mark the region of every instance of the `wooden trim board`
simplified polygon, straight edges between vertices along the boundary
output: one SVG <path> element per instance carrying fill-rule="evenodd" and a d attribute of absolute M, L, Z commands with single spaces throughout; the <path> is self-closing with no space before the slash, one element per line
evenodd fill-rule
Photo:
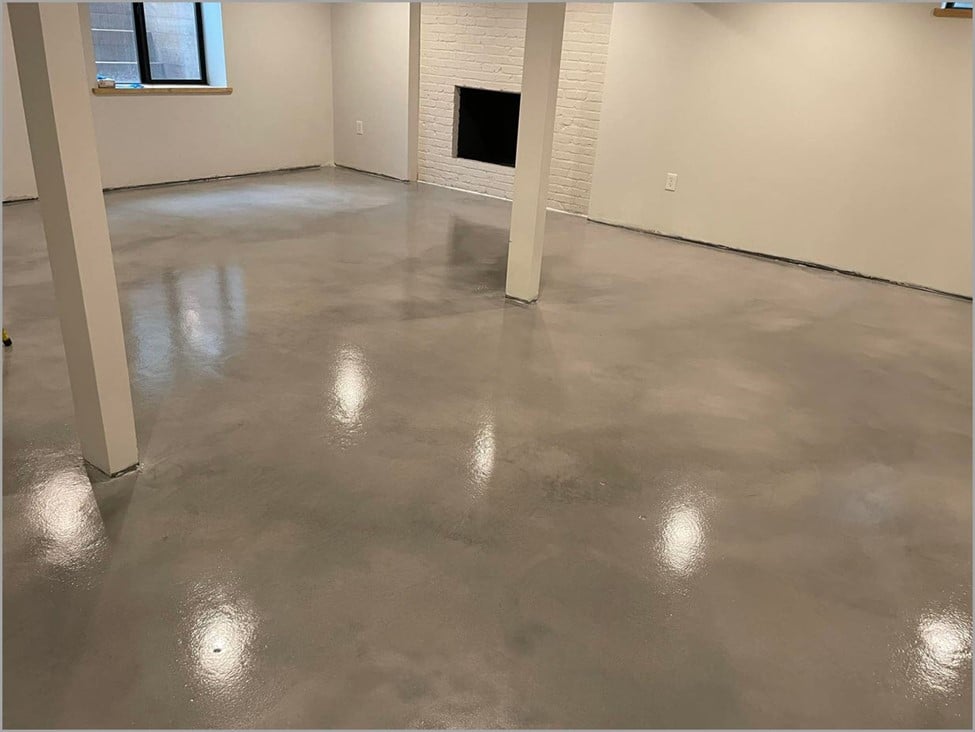
<path fill-rule="evenodd" d="M 92 89 L 92 93 L 97 96 L 131 96 L 154 95 L 230 95 L 233 91 L 233 87 L 192 86 L 188 85 L 184 86 L 175 85 L 171 86 L 147 86 L 135 88 L 120 88 L 96 87 Z"/>

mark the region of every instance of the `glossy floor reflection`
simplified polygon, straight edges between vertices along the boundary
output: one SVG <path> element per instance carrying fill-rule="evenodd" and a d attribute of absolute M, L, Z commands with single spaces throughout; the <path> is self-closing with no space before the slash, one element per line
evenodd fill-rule
<path fill-rule="evenodd" d="M 137 474 L 94 484 L 80 463 L 53 294 L 36 202 L 4 207 L 4 320 L 16 343 L 4 356 L 3 723 L 9 727 L 381 727 L 446 726 L 585 727 L 965 727 L 971 725 L 971 305 L 954 299 L 666 241 L 561 215 L 550 215 L 542 300 L 533 308 L 503 302 L 508 204 L 448 190 L 400 184 L 346 171 L 325 170 L 112 194 L 107 199 L 132 376 L 142 467 Z"/>

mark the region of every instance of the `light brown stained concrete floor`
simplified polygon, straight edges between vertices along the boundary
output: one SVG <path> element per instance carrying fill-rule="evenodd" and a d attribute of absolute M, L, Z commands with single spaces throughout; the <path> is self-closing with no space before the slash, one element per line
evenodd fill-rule
<path fill-rule="evenodd" d="M 136 727 L 685 726 L 971 726 L 971 305 L 965 301 L 664 240 L 556 214 L 549 216 L 542 300 L 533 308 L 503 302 L 508 203 L 330 169 L 107 195 L 143 464 L 139 473 L 92 486 L 80 459 L 50 276 L 36 202 L 4 207 L 4 319 L 16 342 L 3 356 L 3 678 L 4 726 Z"/>

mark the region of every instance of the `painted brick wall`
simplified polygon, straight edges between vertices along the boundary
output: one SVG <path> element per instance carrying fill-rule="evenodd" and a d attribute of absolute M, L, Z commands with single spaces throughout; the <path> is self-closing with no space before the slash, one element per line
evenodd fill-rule
<path fill-rule="evenodd" d="M 514 169 L 453 157 L 454 87 L 460 85 L 505 91 L 520 91 L 526 11 L 524 4 L 484 4 L 472 5 L 423 3 L 421 11 L 420 91 L 418 165 L 419 180 L 507 198 L 511 196 Z M 549 207 L 583 214 L 587 213 L 610 31 L 612 4 L 567 4 L 549 190 Z"/>

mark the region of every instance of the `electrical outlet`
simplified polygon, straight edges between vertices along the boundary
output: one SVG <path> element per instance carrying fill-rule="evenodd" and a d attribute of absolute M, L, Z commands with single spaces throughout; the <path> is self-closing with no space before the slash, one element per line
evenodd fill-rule
<path fill-rule="evenodd" d="M 675 173 L 667 173 L 665 185 L 665 190 L 668 191 L 675 192 L 677 188 L 678 175 Z"/>
<path fill-rule="evenodd" d="M 356 135 L 360 135 L 364 134 L 364 130 L 363 121 L 357 119 L 356 124 Z"/>

